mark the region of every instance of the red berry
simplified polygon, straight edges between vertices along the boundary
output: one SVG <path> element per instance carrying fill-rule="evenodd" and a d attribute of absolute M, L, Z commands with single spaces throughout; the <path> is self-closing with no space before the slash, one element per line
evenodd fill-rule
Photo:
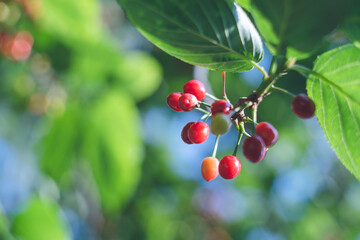
<path fill-rule="evenodd" d="M 213 102 L 211 106 L 211 110 L 212 116 L 214 116 L 218 113 L 230 114 L 229 113 L 231 112 L 232 108 L 232 106 L 228 101 L 224 100 L 218 100 L 214 102 Z"/>
<path fill-rule="evenodd" d="M 200 101 L 204 99 L 206 95 L 206 90 L 205 86 L 201 81 L 195 80 L 191 80 L 184 84 L 183 88 L 183 92 L 185 93 L 189 93 L 194 95 L 195 97 L 196 95 L 197 100 Z"/>
<path fill-rule="evenodd" d="M 202 176 L 206 181 L 210 181 L 214 179 L 218 176 L 219 172 L 218 168 L 219 164 L 219 162 L 217 158 L 213 157 L 208 157 L 204 159 L 201 165 L 201 172 Z"/>
<path fill-rule="evenodd" d="M 180 98 L 182 94 L 179 92 L 176 92 L 172 93 L 167 97 L 166 101 L 169 107 L 173 110 L 178 112 L 182 112 L 182 111 L 179 106 L 179 98 Z"/>
<path fill-rule="evenodd" d="M 189 130 L 189 129 L 194 123 L 195 122 L 190 122 L 186 124 L 183 129 L 181 133 L 182 140 L 186 143 L 189 144 L 193 144 L 193 142 L 191 142 L 188 136 Z"/>
<path fill-rule="evenodd" d="M 256 134 L 261 137 L 267 148 L 275 144 L 278 139 L 278 132 L 275 128 L 274 126 L 267 122 L 260 122 L 256 127 Z"/>
<path fill-rule="evenodd" d="M 305 95 L 303 94 L 299 94 L 293 99 L 292 104 L 291 106 L 293 111 L 298 117 L 303 118 L 310 118 L 314 116 L 315 110 L 315 105 L 313 101 Z"/>
<path fill-rule="evenodd" d="M 198 144 L 204 142 L 208 138 L 210 131 L 209 125 L 204 122 L 197 122 L 192 124 L 188 131 L 188 136 L 190 141 L 196 144 Z"/>
<path fill-rule="evenodd" d="M 241 163 L 237 157 L 230 155 L 226 155 L 228 156 L 223 157 L 219 164 L 219 173 L 222 178 L 227 179 L 232 179 L 236 177 L 240 172 L 241 168 Z"/>
<path fill-rule="evenodd" d="M 261 137 L 254 135 L 256 136 L 252 136 L 245 139 L 242 145 L 243 155 L 250 161 L 254 163 L 257 162 L 261 161 L 264 158 L 266 150 L 265 145 Z"/>
<path fill-rule="evenodd" d="M 192 94 L 186 93 L 179 98 L 178 106 L 179 104 L 180 109 L 182 109 L 184 111 L 190 111 L 194 109 L 198 104 L 197 98 Z"/>

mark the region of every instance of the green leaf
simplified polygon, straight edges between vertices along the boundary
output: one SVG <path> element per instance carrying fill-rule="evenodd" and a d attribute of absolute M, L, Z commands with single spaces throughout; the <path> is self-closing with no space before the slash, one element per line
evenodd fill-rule
<path fill-rule="evenodd" d="M 325 36 L 331 32 L 344 18 L 349 11 L 353 0 L 345 0 L 340 2 L 339 0 L 305 0 L 301 1 L 295 0 L 252 0 L 251 11 L 254 18 L 255 22 L 271 53 L 275 55 L 282 54 L 287 47 L 287 56 L 291 57 L 306 58 L 315 50 L 320 47 Z"/>
<path fill-rule="evenodd" d="M 66 240 L 70 239 L 67 234 L 67 230 L 65 224 L 61 220 L 59 214 L 60 211 L 58 206 L 55 202 L 46 201 L 36 197 L 31 200 L 25 210 L 14 218 L 12 226 L 12 233 L 16 236 L 23 239 L 30 240 Z"/>
<path fill-rule="evenodd" d="M 69 171 L 77 152 L 77 145 L 79 138 L 80 121 L 79 114 L 81 113 L 81 109 L 75 104 L 68 104 L 66 111 L 61 117 L 54 119 L 47 135 L 46 134 L 40 144 L 43 148 L 40 159 L 40 166 L 43 172 L 44 172 L 53 178 L 58 184 L 69 184 L 71 179 Z"/>
<path fill-rule="evenodd" d="M 261 61 L 263 54 L 263 45 L 260 37 L 247 15 L 234 1 L 228 0 L 184 0 L 180 1 L 176 0 L 118 0 L 132 22 L 150 41 L 169 54 L 174 56 L 188 63 L 208 68 L 213 70 L 226 71 L 246 71 L 252 69 L 255 63 Z"/>
<path fill-rule="evenodd" d="M 360 96 L 360 49 L 352 45 L 346 45 L 325 53 L 318 58 L 315 63 L 314 70 L 317 74 L 311 74 L 307 81 L 307 88 L 309 96 L 313 99 L 316 105 L 316 115 L 323 129 L 327 139 L 341 161 L 350 172 L 360 179 Z"/>
<path fill-rule="evenodd" d="M 89 113 L 87 121 L 87 129 L 83 145 L 83 154 L 85 158 L 89 163 L 100 195 L 103 208 L 108 213 L 113 213 L 118 211 L 126 202 L 132 194 L 137 186 L 141 172 L 141 163 L 143 156 L 143 148 L 140 137 L 140 128 L 139 119 L 136 106 L 132 100 L 123 92 L 110 91 L 96 102 Z"/>

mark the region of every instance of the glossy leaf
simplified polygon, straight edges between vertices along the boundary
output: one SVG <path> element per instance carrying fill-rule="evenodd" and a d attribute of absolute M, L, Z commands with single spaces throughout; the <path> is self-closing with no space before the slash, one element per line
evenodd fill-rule
<path fill-rule="evenodd" d="M 123 92 L 110 91 L 96 102 L 89 113 L 86 125 L 87 129 L 85 136 L 83 147 L 83 154 L 85 158 L 89 163 L 100 195 L 103 208 L 108 213 L 117 211 L 127 200 L 131 195 L 135 189 L 139 180 L 141 171 L 141 163 L 143 155 L 143 150 L 140 138 L 139 120 L 135 105 L 131 99 Z"/>
<path fill-rule="evenodd" d="M 295 0 L 275 0 L 271 1 L 263 0 L 252 0 L 251 12 L 255 20 L 256 25 L 270 50 L 273 55 L 284 53 L 287 47 L 287 56 L 302 58 L 306 58 L 315 50 L 320 47 L 325 36 L 333 31 L 344 18 L 351 7 L 353 0 L 346 0 L 342 1 L 336 0 L 305 0 L 301 1 Z"/>
<path fill-rule="evenodd" d="M 59 213 L 59 207 L 53 202 L 43 200 L 39 198 L 33 198 L 23 212 L 16 216 L 13 221 L 12 228 L 12 233 L 16 236 L 21 239 L 32 240 L 68 240 L 70 239 L 67 234 L 67 230 L 64 223 L 61 220 Z"/>
<path fill-rule="evenodd" d="M 251 11 L 251 0 L 236 0 L 237 3 L 244 9 L 248 11 Z"/>
<path fill-rule="evenodd" d="M 213 70 L 230 71 L 244 71 L 252 69 L 254 65 L 253 61 L 258 62 L 262 59 L 263 53 L 263 48 L 261 39 L 247 15 L 234 1 L 228 0 L 184 0 L 180 1 L 174 0 L 163 1 L 159 0 L 119 0 L 120 4 L 124 9 L 132 23 L 152 42 L 167 53 L 176 57 L 188 63 L 208 68 Z"/>
<path fill-rule="evenodd" d="M 347 45 L 325 53 L 318 58 L 315 63 L 314 70 L 319 74 L 311 75 L 307 81 L 307 88 L 309 96 L 313 99 L 316 105 L 316 115 L 323 129 L 327 139 L 339 158 L 349 171 L 353 173 L 360 180 L 360 147 L 359 149 L 360 140 L 360 49 L 352 45 Z"/>

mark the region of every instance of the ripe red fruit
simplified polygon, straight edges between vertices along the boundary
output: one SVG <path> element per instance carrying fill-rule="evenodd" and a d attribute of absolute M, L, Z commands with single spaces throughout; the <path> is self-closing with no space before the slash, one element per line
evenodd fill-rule
<path fill-rule="evenodd" d="M 201 81 L 195 80 L 191 80 L 186 83 L 185 83 L 183 87 L 183 91 L 184 93 L 188 93 L 192 94 L 196 97 L 198 101 L 200 101 L 204 99 L 206 95 L 206 90 L 205 86 Z"/>
<path fill-rule="evenodd" d="M 245 139 L 242 145 L 243 155 L 250 161 L 254 163 L 261 161 L 264 158 L 266 150 L 265 145 L 261 137 L 256 135 L 254 136 L 252 136 Z"/>
<path fill-rule="evenodd" d="M 303 118 L 310 118 L 314 116 L 315 110 L 315 105 L 313 101 L 310 98 L 303 94 L 299 94 L 294 98 L 292 102 L 291 107 L 293 111 L 298 117 Z"/>
<path fill-rule="evenodd" d="M 256 134 L 261 137 L 264 142 L 266 147 L 269 147 L 275 144 L 278 139 L 278 132 L 274 126 L 267 122 L 260 122 L 256 127 Z"/>
<path fill-rule="evenodd" d="M 204 122 L 197 122 L 193 124 L 192 124 L 189 129 L 188 132 L 188 136 L 190 141 L 196 144 L 198 144 L 204 142 L 208 138 L 210 131 L 209 125 Z"/>
<path fill-rule="evenodd" d="M 201 168 L 201 172 L 202 176 L 206 181 L 210 181 L 214 179 L 218 176 L 219 172 L 218 168 L 219 164 L 219 162 L 217 158 L 213 157 L 207 157 L 202 161 Z"/>
<path fill-rule="evenodd" d="M 167 103 L 169 107 L 173 110 L 178 112 L 182 112 L 182 110 L 179 106 L 179 98 L 180 98 L 182 94 L 179 92 L 176 92 L 169 94 L 166 100 Z"/>
<path fill-rule="evenodd" d="M 218 100 L 214 102 L 213 102 L 211 106 L 211 110 L 212 116 L 214 116 L 218 113 L 230 114 L 229 113 L 231 112 L 232 108 L 232 106 L 228 101 L 224 100 Z"/>
<path fill-rule="evenodd" d="M 189 129 L 194 123 L 195 122 L 190 122 L 186 124 L 183 129 L 181 133 L 182 140 L 186 143 L 189 144 L 193 144 L 192 140 L 191 142 L 188 136 L 189 130 Z"/>
<path fill-rule="evenodd" d="M 225 179 L 232 179 L 236 177 L 240 172 L 241 168 L 241 163 L 237 157 L 230 155 L 226 155 L 228 156 L 223 157 L 219 164 L 219 175 Z"/>
<path fill-rule="evenodd" d="M 192 94 L 186 93 L 179 98 L 178 106 L 179 104 L 180 109 L 182 109 L 184 111 L 190 111 L 194 109 L 198 104 L 197 98 Z"/>

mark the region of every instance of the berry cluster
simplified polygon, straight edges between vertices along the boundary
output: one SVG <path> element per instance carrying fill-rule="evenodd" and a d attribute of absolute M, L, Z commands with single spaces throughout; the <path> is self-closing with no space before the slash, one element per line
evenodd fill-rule
<path fill-rule="evenodd" d="M 167 103 L 170 108 L 177 112 L 198 110 L 204 113 L 199 122 L 190 122 L 185 125 L 181 133 L 181 137 L 184 142 L 188 144 L 199 144 L 207 140 L 210 132 L 217 136 L 212 156 L 204 159 L 201 165 L 201 174 L 206 181 L 210 181 L 214 179 L 219 175 L 225 179 L 233 179 L 240 173 L 241 167 L 241 161 L 236 157 L 237 149 L 244 134 L 246 137 L 242 144 L 242 151 L 245 158 L 254 163 L 261 161 L 264 157 L 267 150 L 277 142 L 279 136 L 278 132 L 274 126 L 267 122 L 256 123 L 256 119 L 257 107 L 264 96 L 257 96 L 256 92 L 245 98 L 240 98 L 234 108 L 226 96 L 225 89 L 225 73 L 223 73 L 223 99 L 218 99 L 207 92 L 203 83 L 197 80 L 191 80 L 184 84 L 183 89 L 183 93 L 178 92 L 172 93 L 167 97 Z M 239 132 L 239 137 L 232 155 L 227 155 L 222 158 L 220 162 L 216 157 L 216 152 L 219 140 L 219 136 L 225 134 L 231 126 L 233 122 Z M 305 95 L 301 94 L 293 97 L 291 108 L 296 115 L 301 118 L 310 118 L 314 116 L 315 108 L 315 103 Z M 253 134 L 251 135 L 246 132 L 244 123 L 249 123 L 253 124 Z M 253 118 L 245 116 L 244 109 L 249 108 L 253 110 Z M 207 96 L 214 100 L 211 104 L 206 103 L 202 101 Z M 211 117 L 211 127 L 205 122 Z"/>

